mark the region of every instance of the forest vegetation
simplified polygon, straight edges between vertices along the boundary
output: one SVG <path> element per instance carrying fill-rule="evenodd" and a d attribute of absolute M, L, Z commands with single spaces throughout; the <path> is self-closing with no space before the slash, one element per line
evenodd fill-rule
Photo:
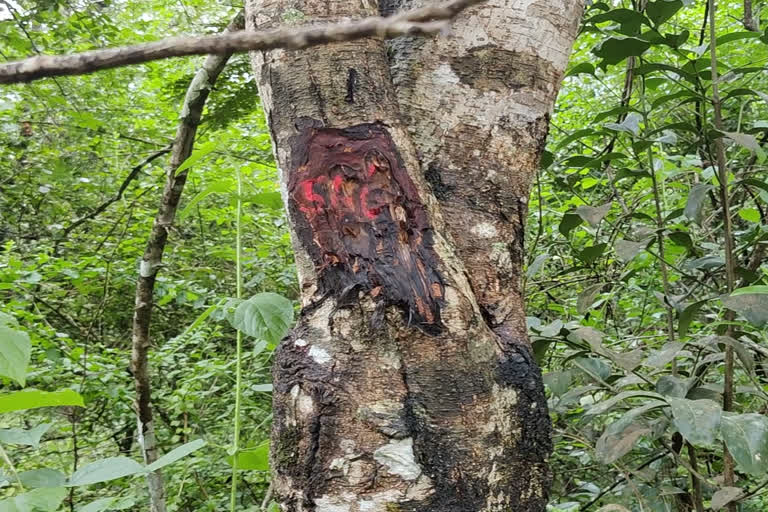
<path fill-rule="evenodd" d="M 0 86 L 0 512 L 150 510 L 147 474 L 160 468 L 167 511 L 279 511 L 270 488 L 271 369 L 277 345 L 298 317 L 301 293 L 270 135 L 248 54 L 236 53 L 229 57 L 185 57 Z M 549 134 L 528 203 L 523 280 L 528 335 L 543 377 L 553 430 L 552 479 L 547 510 L 561 512 L 768 511 L 768 107 L 768 4 L 759 1 L 711 0 L 614 0 L 588 3 L 549 126 Z M 3 61 L 147 42 L 174 35 L 217 34 L 242 27 L 241 4 L 197 0 L 0 0 L 0 57 Z M 136 385 L 149 383 L 156 456 L 145 464 L 146 439 L 138 435 Z M 173 223 L 162 223 L 169 168 L 186 179 Z M 186 155 L 173 150 L 186 118 L 201 116 Z M 165 254 L 150 284 L 142 261 L 147 251 L 162 246 Z M 134 318 L 144 292 L 153 298 L 150 317 Z M 210 79 L 216 83 L 200 99 L 189 84 Z M 289 27 L 302 22 L 299 12 L 283 19 Z M 143 345 L 149 364 L 136 364 Z"/>

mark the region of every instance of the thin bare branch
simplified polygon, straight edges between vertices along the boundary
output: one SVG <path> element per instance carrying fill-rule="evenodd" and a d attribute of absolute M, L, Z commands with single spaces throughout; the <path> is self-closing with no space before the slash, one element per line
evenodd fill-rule
<path fill-rule="evenodd" d="M 463 10 L 485 0 L 453 0 L 444 4 L 424 7 L 389 17 L 373 17 L 351 22 L 278 29 L 258 32 L 245 31 L 198 37 L 176 37 L 145 44 L 97 50 L 70 55 L 56 56 L 40 55 L 0 65 L 0 83 L 12 83 L 27 82 L 46 77 L 83 74 L 105 69 L 174 57 L 210 54 L 231 54 L 236 52 L 282 48 L 295 50 L 334 42 L 347 41 L 369 37 L 393 38 L 404 35 L 421 35 L 434 34 L 447 28 L 447 21 Z"/>

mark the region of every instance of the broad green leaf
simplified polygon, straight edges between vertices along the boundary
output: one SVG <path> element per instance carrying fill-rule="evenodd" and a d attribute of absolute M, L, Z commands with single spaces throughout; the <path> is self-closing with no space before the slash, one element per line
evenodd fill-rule
<path fill-rule="evenodd" d="M 743 208 L 739 210 L 738 215 L 743 219 L 749 222 L 754 223 L 760 223 L 761 219 L 759 210 L 752 208 Z"/>
<path fill-rule="evenodd" d="M 765 153 L 757 139 L 752 135 L 735 132 L 722 132 L 727 138 L 748 149 L 754 154 L 756 155 L 759 162 L 764 162 L 766 157 Z"/>
<path fill-rule="evenodd" d="M 6 325 L 12 327 L 18 327 L 18 322 L 15 317 L 9 314 L 0 311 L 0 326 Z"/>
<path fill-rule="evenodd" d="M 632 450 L 637 440 L 642 436 L 651 432 L 648 427 L 640 423 L 634 423 L 618 431 L 614 431 L 607 429 L 601 437 L 597 441 L 595 450 L 597 459 L 604 464 L 611 464 L 619 459 L 627 453 Z"/>
<path fill-rule="evenodd" d="M 709 192 L 713 187 L 707 184 L 697 184 L 692 187 L 687 200 L 684 212 L 687 218 L 701 225 L 703 208 L 704 202 Z"/>
<path fill-rule="evenodd" d="M 612 9 L 604 13 L 599 14 L 588 19 L 586 23 L 598 24 L 610 21 L 615 22 L 620 24 L 619 32 L 625 35 L 638 35 L 643 23 L 649 25 L 647 18 L 641 13 L 633 9 L 620 8 L 616 9 Z"/>
<path fill-rule="evenodd" d="M 605 413 L 611 409 L 620 402 L 627 399 L 641 397 L 648 398 L 661 402 L 664 398 L 663 396 L 655 392 L 643 391 L 625 391 L 627 392 L 622 392 L 596 404 L 586 411 L 585 416 L 593 416 Z"/>
<path fill-rule="evenodd" d="M 529 279 L 536 275 L 541 269 L 549 258 L 549 255 L 545 253 L 546 254 L 539 254 L 529 266 L 526 272 L 526 278 Z"/>
<path fill-rule="evenodd" d="M 593 227 L 597 227 L 603 219 L 609 212 L 611 208 L 612 203 L 607 203 L 598 207 L 583 205 L 576 208 L 575 213 L 581 217 L 585 221 L 589 223 Z"/>
<path fill-rule="evenodd" d="M 575 228 L 579 226 L 582 222 L 582 218 L 578 215 L 574 213 L 565 213 L 559 225 L 559 230 L 564 236 L 568 237 L 570 232 Z"/>
<path fill-rule="evenodd" d="M 63 487 L 57 487 L 53 488 L 44 488 L 34 489 L 14 497 L 0 501 L 0 511 L 5 512 L 55 512 L 63 501 L 67 494 L 67 490 Z"/>
<path fill-rule="evenodd" d="M 129 497 L 125 498 L 115 497 L 110 497 L 108 498 L 104 498 L 91 502 L 83 507 L 79 508 L 77 512 L 98 512 L 120 510 L 125 510 L 129 509 L 135 505 L 135 499 Z"/>
<path fill-rule="evenodd" d="M 26 370 L 30 360 L 31 344 L 29 337 L 25 332 L 12 328 L 7 325 L 0 325 L 0 376 L 4 376 L 16 381 L 23 387 L 25 383 Z"/>
<path fill-rule="evenodd" d="M 253 470 L 268 471 L 270 467 L 269 464 L 269 451 L 270 445 L 269 440 L 252 449 L 240 451 L 237 456 L 237 468 L 241 470 Z M 233 457 L 228 457 L 229 464 L 232 465 L 233 461 Z"/>
<path fill-rule="evenodd" d="M 211 184 L 201 191 L 196 194 L 185 206 L 179 213 L 178 217 L 180 221 L 187 217 L 200 202 L 212 194 L 227 194 L 232 192 L 234 188 L 234 183 L 231 181 L 219 181 Z"/>
<path fill-rule="evenodd" d="M 741 488 L 733 487 L 723 487 L 713 494 L 710 505 L 713 511 L 716 511 L 721 509 L 729 503 L 738 498 L 743 494 L 743 490 Z"/>
<path fill-rule="evenodd" d="M 729 296 L 721 299 L 725 307 L 738 313 L 745 317 L 749 322 L 757 327 L 761 327 L 768 324 L 768 286 L 753 286 L 736 290 Z"/>
<path fill-rule="evenodd" d="M 751 352 L 739 341 L 729 336 L 708 336 L 701 341 L 704 343 L 712 345 L 716 347 L 720 344 L 732 347 L 736 353 L 744 368 L 750 373 L 754 370 L 754 359 Z"/>
<path fill-rule="evenodd" d="M 270 343 L 277 344 L 282 337 L 291 326 L 293 322 L 293 307 L 291 301 L 279 295 L 272 293 L 260 293 L 240 303 L 235 311 L 233 327 L 252 337 L 265 340 Z"/>
<path fill-rule="evenodd" d="M 728 413 L 723 415 L 722 422 L 722 432 L 724 440 L 738 467 L 743 471 L 754 476 L 764 476 L 768 469 L 768 417 L 761 414 L 736 414 Z"/>
<path fill-rule="evenodd" d="M 283 205 L 281 194 L 278 192 L 263 192 L 261 193 L 251 194 L 243 197 L 243 200 L 247 203 L 262 206 L 276 210 L 282 209 Z"/>
<path fill-rule="evenodd" d="M 0 429 L 0 442 L 8 444 L 25 445 L 31 446 L 36 449 L 38 448 L 40 439 L 48 430 L 51 426 L 51 424 L 41 424 L 29 430 L 15 428 L 5 429 Z"/>
<path fill-rule="evenodd" d="M 602 256 L 606 249 L 608 244 L 606 243 L 601 243 L 593 246 L 589 246 L 585 248 L 577 254 L 577 257 L 584 262 L 588 264 L 593 264 Z"/>
<path fill-rule="evenodd" d="M 644 250 L 649 243 L 646 241 L 637 242 L 621 239 L 617 239 L 614 246 L 617 256 L 622 262 L 627 263 L 633 259 Z"/>
<path fill-rule="evenodd" d="M 641 115 L 635 112 L 630 112 L 621 123 L 609 123 L 605 124 L 605 128 L 616 131 L 630 133 L 636 136 L 639 135 L 639 124 L 642 119 Z"/>
<path fill-rule="evenodd" d="M 602 42 L 599 46 L 591 50 L 596 56 L 601 58 L 600 67 L 604 69 L 609 65 L 616 64 L 621 62 L 630 56 L 640 56 L 651 47 L 651 43 L 645 40 L 634 37 L 610 37 Z"/>
<path fill-rule="evenodd" d="M 88 485 L 112 480 L 145 472 L 145 468 L 140 464 L 134 460 L 123 456 L 111 457 L 95 461 L 77 470 L 68 480 L 67 486 L 72 487 Z"/>
<path fill-rule="evenodd" d="M 695 445 L 710 445 L 714 443 L 720 424 L 722 409 L 720 405 L 710 400 L 690 400 L 683 398 L 666 397 L 672 411 L 674 424 L 686 440 Z"/>
<path fill-rule="evenodd" d="M 575 76 L 582 74 L 594 75 L 595 71 L 595 68 L 593 64 L 586 62 L 582 62 L 571 67 L 566 74 L 566 77 Z"/>
<path fill-rule="evenodd" d="M 569 370 L 565 371 L 551 372 L 544 375 L 543 378 L 544 383 L 551 391 L 554 396 L 562 396 L 570 387 L 573 380 L 573 372 Z"/>
<path fill-rule="evenodd" d="M 26 489 L 27 488 L 43 488 L 62 487 L 66 485 L 66 476 L 59 471 L 48 468 L 40 468 L 19 473 L 19 478 Z"/>
<path fill-rule="evenodd" d="M 660 377 L 656 384 L 656 391 L 662 395 L 675 398 L 685 398 L 688 391 L 688 384 L 677 377 L 670 375 L 665 375 Z"/>
<path fill-rule="evenodd" d="M 58 391 L 50 392 L 41 391 L 34 389 L 26 389 L 26 390 L 10 393 L 0 395 L 0 413 L 32 409 L 43 407 L 64 406 L 77 406 L 84 407 L 83 399 L 79 394 L 72 390 L 67 389 Z"/>
<path fill-rule="evenodd" d="M 597 512 L 631 512 L 627 508 L 621 505 L 615 504 L 609 504 L 604 506 L 597 510 Z"/>
<path fill-rule="evenodd" d="M 646 13 L 649 19 L 657 26 L 662 24 L 674 16 L 684 5 L 681 0 L 659 0 L 650 2 L 646 6 Z"/>
<path fill-rule="evenodd" d="M 579 295 L 577 299 L 577 310 L 579 314 L 583 314 L 590 310 L 597 296 L 605 285 L 604 283 L 597 283 L 585 288 Z"/>
<path fill-rule="evenodd" d="M 662 368 L 672 361 L 680 350 L 683 348 L 683 344 L 675 341 L 667 343 L 659 349 L 652 351 L 645 362 L 645 365 L 657 368 Z"/>
<path fill-rule="evenodd" d="M 681 338 L 686 336 L 691 323 L 696 315 L 700 310 L 710 299 L 704 299 L 706 300 L 699 301 L 689 305 L 680 313 L 678 323 L 678 333 Z"/>
<path fill-rule="evenodd" d="M 187 443 L 175 449 L 159 458 L 154 462 L 147 466 L 146 470 L 151 472 L 173 463 L 206 445 L 206 441 L 202 439 L 198 439 Z"/>
<path fill-rule="evenodd" d="M 222 140 L 214 140 L 198 146 L 192 153 L 176 170 L 177 174 L 186 170 L 202 160 L 211 153 L 217 149 L 222 142 Z"/>

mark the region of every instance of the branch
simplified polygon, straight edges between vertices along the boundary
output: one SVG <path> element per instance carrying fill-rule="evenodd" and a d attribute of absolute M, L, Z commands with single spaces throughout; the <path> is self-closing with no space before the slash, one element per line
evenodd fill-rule
<path fill-rule="evenodd" d="M 134 313 L 132 327 L 132 345 L 131 366 L 136 392 L 136 408 L 138 423 L 138 434 L 144 441 L 141 446 L 143 458 L 148 465 L 158 459 L 159 454 L 153 421 L 149 362 L 151 314 L 154 305 L 153 296 L 156 276 L 162 264 L 162 258 L 170 231 L 186 181 L 188 170 L 177 172 L 178 168 L 192 153 L 198 127 L 206 101 L 218 78 L 230 58 L 231 52 L 218 55 L 209 55 L 190 83 L 182 107 L 182 111 L 166 172 L 166 181 L 161 202 L 152 227 L 142 259 L 136 284 Z M 162 473 L 158 469 L 147 475 L 151 512 L 166 512 L 165 493 Z M 243 28 L 243 15 L 241 11 L 229 24 L 226 32 L 230 33 Z"/>
<path fill-rule="evenodd" d="M 105 69 L 174 57 L 210 54 L 230 54 L 236 52 L 282 48 L 296 50 L 334 42 L 347 41 L 369 37 L 393 38 L 404 35 L 421 35 L 432 34 L 446 29 L 448 21 L 465 9 L 485 0 L 452 0 L 444 4 L 420 8 L 389 17 L 370 17 L 359 21 L 294 28 L 284 28 L 257 32 L 245 31 L 198 37 L 175 37 L 144 44 L 108 49 L 95 50 L 78 54 L 59 56 L 36 56 L 0 65 L 0 83 L 13 83 L 26 82 L 46 77 L 83 74 Z"/>

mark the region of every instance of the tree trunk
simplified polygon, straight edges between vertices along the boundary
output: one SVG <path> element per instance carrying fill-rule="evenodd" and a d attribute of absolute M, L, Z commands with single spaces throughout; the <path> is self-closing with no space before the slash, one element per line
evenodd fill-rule
<path fill-rule="evenodd" d="M 523 1 L 493 0 L 461 15 L 450 38 L 403 38 L 390 44 L 374 39 L 332 44 L 306 52 L 277 50 L 253 55 L 253 65 L 272 134 L 291 226 L 302 294 L 302 314 L 294 331 L 278 346 L 274 366 L 274 418 L 271 456 L 275 494 L 284 511 L 353 512 L 413 512 L 545 511 L 549 481 L 550 425 L 541 378 L 527 341 L 520 277 L 524 253 L 523 230 L 529 188 L 546 135 L 548 120 L 578 25 L 582 0 Z M 249 30 L 269 28 L 288 22 L 326 21 L 388 13 L 413 1 L 248 0 L 245 14 Z"/>

